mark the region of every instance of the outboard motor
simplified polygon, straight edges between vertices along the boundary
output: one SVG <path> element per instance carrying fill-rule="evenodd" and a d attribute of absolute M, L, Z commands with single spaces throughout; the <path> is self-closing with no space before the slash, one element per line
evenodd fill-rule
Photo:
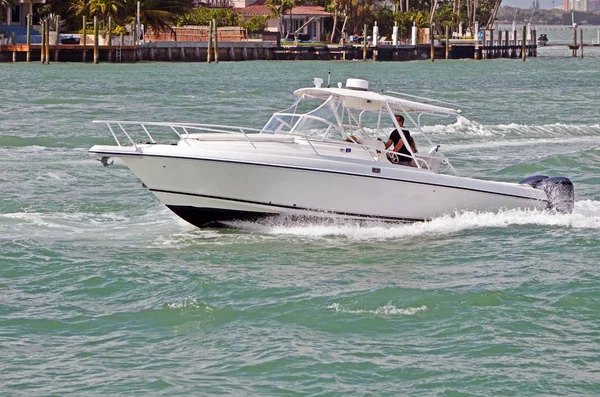
<path fill-rule="evenodd" d="M 565 177 L 550 177 L 543 175 L 534 175 L 521 181 L 520 184 L 527 184 L 537 189 L 545 191 L 548 201 L 548 209 L 553 209 L 561 213 L 572 213 L 574 205 L 574 187 L 571 181 Z"/>

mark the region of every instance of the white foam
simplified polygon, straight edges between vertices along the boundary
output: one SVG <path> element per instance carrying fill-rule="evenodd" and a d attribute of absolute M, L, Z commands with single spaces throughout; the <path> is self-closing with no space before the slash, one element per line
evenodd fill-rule
<path fill-rule="evenodd" d="M 169 303 L 165 306 L 172 309 L 203 309 L 208 312 L 215 310 L 203 300 L 199 302 L 194 298 L 190 298 L 180 302 Z"/>
<path fill-rule="evenodd" d="M 459 116 L 454 124 L 446 125 L 423 126 L 423 131 L 432 135 L 442 135 L 451 134 L 457 136 L 496 137 L 501 136 L 546 137 L 563 137 L 586 136 L 596 136 L 600 131 L 600 124 L 582 125 L 558 123 L 541 125 L 532 125 L 511 123 L 507 124 L 487 125 L 472 121 L 464 117 Z"/>
<path fill-rule="evenodd" d="M 326 307 L 336 312 L 348 313 L 353 314 L 368 314 L 378 316 L 403 315 L 414 315 L 418 312 L 428 310 L 427 306 L 414 307 L 404 308 L 398 308 L 390 302 L 389 302 L 382 306 L 375 309 L 353 309 L 345 307 L 338 303 L 334 303 Z"/>
<path fill-rule="evenodd" d="M 508 210 L 495 213 L 491 212 L 462 212 L 436 218 L 430 221 L 407 224 L 400 224 L 377 222 L 337 221 L 296 221 L 283 217 L 278 221 L 273 221 L 269 223 L 251 222 L 233 222 L 229 225 L 244 230 L 267 235 L 288 235 L 309 238 L 320 238 L 332 236 L 344 237 L 353 240 L 379 240 L 411 238 L 422 236 L 437 236 L 454 234 L 467 230 L 490 228 L 504 228 L 524 225 L 562 227 L 578 229 L 600 229 L 600 202 L 596 201 L 587 200 L 576 202 L 573 214 L 562 214 L 537 210 Z"/>

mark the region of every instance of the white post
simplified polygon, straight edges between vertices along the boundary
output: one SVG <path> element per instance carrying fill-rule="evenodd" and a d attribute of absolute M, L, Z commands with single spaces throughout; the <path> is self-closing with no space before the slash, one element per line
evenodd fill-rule
<path fill-rule="evenodd" d="M 395 24 L 393 28 L 392 41 L 394 46 L 398 45 L 398 29 L 397 22 L 395 22 Z"/>
<path fill-rule="evenodd" d="M 474 33 L 473 33 L 475 40 L 479 40 L 479 23 L 477 22 L 475 22 L 474 29 Z"/>
<path fill-rule="evenodd" d="M 459 24 L 459 29 L 458 33 L 460 38 L 462 38 L 463 34 L 463 30 L 462 23 Z"/>
<path fill-rule="evenodd" d="M 378 38 L 378 28 L 376 20 L 374 23 L 373 30 L 373 46 L 375 47 L 377 46 Z"/>
<path fill-rule="evenodd" d="M 528 23 L 527 26 L 527 35 L 526 39 L 527 41 L 531 41 L 532 27 L 531 23 Z"/>
<path fill-rule="evenodd" d="M 136 22 L 136 26 L 138 27 L 136 31 L 135 43 L 137 44 L 137 43 L 139 39 L 140 35 L 138 32 L 141 32 L 140 17 L 140 1 L 137 1 L 137 9 Z"/>
<path fill-rule="evenodd" d="M 417 42 L 417 28 L 415 22 L 413 22 L 413 24 L 411 32 L 411 45 L 416 46 Z"/>

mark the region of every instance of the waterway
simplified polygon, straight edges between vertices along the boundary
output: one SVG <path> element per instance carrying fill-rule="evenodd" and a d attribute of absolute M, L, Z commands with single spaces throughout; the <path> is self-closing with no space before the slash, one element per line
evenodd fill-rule
<path fill-rule="evenodd" d="M 600 185 L 599 52 L 586 51 L 586 58 L 571 58 L 567 48 L 540 48 L 538 59 L 379 63 L 347 62 L 291 62 L 88 64 L 0 64 L 0 394 L 15 396 L 46 395 L 144 395 L 397 396 L 600 395 Z M 102 119 L 203 122 L 258 127 L 293 101 L 292 90 L 309 85 L 313 77 L 326 78 L 330 69 L 333 83 L 350 77 L 367 78 L 374 90 L 389 89 L 461 104 L 464 116 L 457 121 L 444 119 L 425 129 L 463 176 L 514 182 L 536 173 L 571 177 L 576 189 L 575 213 L 566 215 L 524 211 L 455 214 L 413 225 L 297 222 L 233 223 L 231 229 L 195 229 L 172 215 L 120 162 L 106 168 L 86 153 L 93 144 L 112 142 L 108 131 L 90 121 Z"/>

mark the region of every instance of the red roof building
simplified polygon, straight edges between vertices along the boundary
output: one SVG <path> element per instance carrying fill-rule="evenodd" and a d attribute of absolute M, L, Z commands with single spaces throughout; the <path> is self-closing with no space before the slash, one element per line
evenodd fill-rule
<path fill-rule="evenodd" d="M 332 15 L 322 7 L 318 6 L 312 6 L 300 5 L 292 8 L 291 12 L 286 13 L 281 22 L 277 17 L 271 18 L 268 22 L 267 30 L 276 32 L 282 30 L 282 38 L 289 34 L 289 37 L 293 37 L 294 32 L 301 28 L 299 33 L 301 38 L 308 39 L 312 41 L 321 41 L 325 39 L 324 34 L 324 20 Z M 259 0 L 248 5 L 246 1 L 242 0 L 233 2 L 236 6 L 235 11 L 240 14 L 245 16 L 248 20 L 255 16 L 269 16 L 273 13 L 266 4 L 266 0 Z M 314 19 L 309 23 L 305 27 L 301 27 L 312 18 Z"/>

